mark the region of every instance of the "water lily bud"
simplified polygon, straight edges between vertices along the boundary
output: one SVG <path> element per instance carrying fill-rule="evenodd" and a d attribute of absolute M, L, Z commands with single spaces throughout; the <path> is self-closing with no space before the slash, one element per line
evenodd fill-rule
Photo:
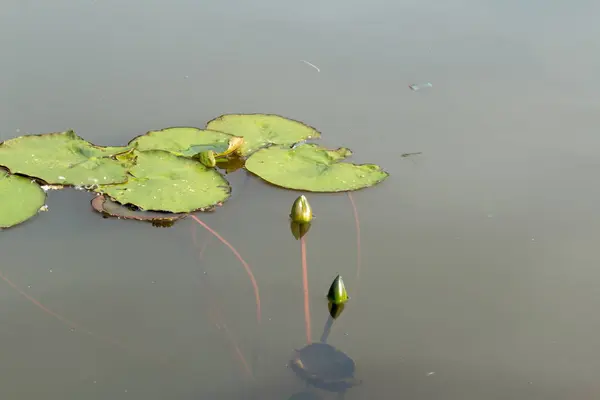
<path fill-rule="evenodd" d="M 207 167 L 211 168 L 216 166 L 215 152 L 211 150 L 207 150 L 200 153 L 199 158 L 200 162 Z"/>
<path fill-rule="evenodd" d="M 311 223 L 300 223 L 292 221 L 291 221 L 290 225 L 290 229 L 292 233 L 296 240 L 298 240 L 302 238 L 309 230 L 311 226 Z"/>
<path fill-rule="evenodd" d="M 331 285 L 328 292 L 327 297 L 330 302 L 336 305 L 345 304 L 349 299 L 342 277 L 339 274 L 334 280 Z"/>
<path fill-rule="evenodd" d="M 294 201 L 291 212 L 290 216 L 293 221 L 299 223 L 308 223 L 312 221 L 313 216 L 311 207 L 307 199 L 303 194 Z"/>

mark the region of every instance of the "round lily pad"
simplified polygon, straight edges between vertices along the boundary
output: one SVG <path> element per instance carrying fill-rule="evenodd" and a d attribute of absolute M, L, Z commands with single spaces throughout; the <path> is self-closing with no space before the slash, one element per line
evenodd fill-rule
<path fill-rule="evenodd" d="M 184 213 L 201 210 L 209 209 L 223 202 L 230 196 L 231 188 L 227 180 L 213 168 L 208 168 L 198 162 L 186 157 L 178 156 L 167 151 L 157 150 L 135 151 L 137 158 L 136 164 L 129 170 L 130 176 L 126 183 L 113 185 L 102 185 L 95 190 L 106 194 L 121 204 L 132 204 L 143 210 L 162 211 L 176 213 Z"/>
<path fill-rule="evenodd" d="M 226 114 L 208 122 L 205 129 L 224 132 L 237 136 L 244 137 L 244 142 L 240 149 L 240 155 L 246 157 L 259 149 L 269 145 L 291 145 L 309 139 L 319 139 L 321 135 L 319 131 L 301 122 L 286 118 L 281 116 L 269 114 Z"/>
<path fill-rule="evenodd" d="M 127 169 L 130 165 L 131 160 L 127 157 L 118 157 L 120 153 L 124 153 L 129 149 L 122 147 L 102 147 L 93 145 L 75 134 L 72 130 L 68 131 L 35 135 L 26 135 L 8 140 L 0 144 L 0 164 L 12 172 L 38 178 L 50 184 L 69 185 L 87 185 L 118 183 L 127 181 Z"/>
<path fill-rule="evenodd" d="M 332 151 L 314 144 L 302 144 L 293 148 L 278 146 L 274 146 L 259 150 L 249 157 L 244 167 L 249 171 L 270 183 L 284 188 L 314 192 L 331 192 L 352 191 L 372 186 L 386 179 L 390 175 L 375 164 L 366 164 L 358 165 L 340 161 L 350 156 L 352 152 L 346 148 L 339 148 Z"/>
<path fill-rule="evenodd" d="M 129 145 L 141 151 L 152 150 L 164 150 L 182 156 L 191 157 L 202 152 L 211 150 L 218 154 L 226 151 L 233 136 L 227 133 L 201 129 L 192 127 L 173 127 L 160 130 L 152 131 L 137 137 L 130 141 Z"/>
<path fill-rule="evenodd" d="M 10 174 L 0 169 L 0 228 L 7 228 L 21 223 L 36 215 L 44 205 L 46 198 L 46 193 L 36 182 L 29 178 Z"/>

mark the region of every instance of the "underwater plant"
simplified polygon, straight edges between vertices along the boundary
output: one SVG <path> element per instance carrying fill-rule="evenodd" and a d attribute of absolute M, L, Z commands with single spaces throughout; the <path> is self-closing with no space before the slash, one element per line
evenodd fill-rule
<path fill-rule="evenodd" d="M 356 229 L 356 285 L 360 276 L 360 229 L 356 205 L 350 192 L 372 186 L 384 181 L 390 175 L 376 164 L 354 164 L 345 160 L 353 154 L 348 148 L 329 149 L 307 141 L 321 138 L 321 133 L 314 128 L 298 121 L 271 114 L 226 114 L 208 122 L 204 129 L 192 127 L 174 127 L 151 131 L 136 137 L 123 147 L 103 147 L 92 144 L 70 130 L 45 134 L 20 136 L 0 143 L 0 229 L 13 227 L 26 221 L 47 208 L 45 204 L 48 191 L 71 187 L 97 193 L 91 203 L 92 209 L 106 217 L 151 222 L 154 226 L 167 227 L 189 217 L 230 249 L 243 267 L 253 285 L 256 307 L 256 321 L 259 326 L 262 319 L 260 294 L 258 284 L 250 266 L 232 244 L 193 213 L 214 211 L 231 197 L 232 189 L 226 175 L 239 170 L 244 170 L 270 184 L 289 190 L 326 193 L 347 192 L 353 211 Z M 290 366 L 304 380 L 315 387 L 342 393 L 359 382 L 354 378 L 354 360 L 326 342 L 335 319 L 340 316 L 349 298 L 341 275 L 335 278 L 326 297 L 330 314 L 319 342 L 312 342 L 306 251 L 306 236 L 313 222 L 313 211 L 305 195 L 300 195 L 291 207 L 290 228 L 295 239 L 300 241 L 306 336 L 307 345 L 294 353 Z M 0 271 L 0 278 L 39 308 L 73 329 L 77 329 L 106 342 L 122 347 L 120 343 L 92 332 L 49 309 L 20 289 Z M 212 304 L 212 314 L 224 331 L 246 373 L 252 377 L 252 368 L 219 314 L 217 305 Z"/>
<path fill-rule="evenodd" d="M 311 324 L 306 253 L 306 239 L 305 234 L 309 228 L 303 229 L 299 228 L 304 225 L 310 225 L 312 218 L 312 209 L 306 197 L 302 195 L 296 199 L 292 207 L 292 212 L 290 216 L 292 220 L 292 232 L 295 238 L 298 239 L 297 231 L 305 232 L 300 238 L 301 244 L 302 276 L 305 322 L 307 345 L 295 352 L 289 364 L 293 372 L 310 386 L 332 392 L 338 393 L 338 398 L 343 399 L 346 391 L 361 382 L 354 377 L 355 367 L 354 360 L 344 353 L 327 342 L 333 323 L 341 314 L 350 298 L 342 278 L 339 273 L 331 284 L 326 296 L 328 301 L 329 316 L 326 322 L 319 342 L 313 342 L 311 338 Z M 310 396 L 306 398 L 319 398 L 315 393 L 305 391 L 295 394 L 290 398 L 298 398 L 302 396 Z"/>

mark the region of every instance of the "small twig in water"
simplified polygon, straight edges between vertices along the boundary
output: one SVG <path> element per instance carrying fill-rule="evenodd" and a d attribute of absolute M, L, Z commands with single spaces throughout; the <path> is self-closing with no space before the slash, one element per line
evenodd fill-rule
<path fill-rule="evenodd" d="M 429 88 L 433 85 L 429 82 L 426 83 L 416 84 L 409 85 L 409 88 L 413 91 L 418 91 L 425 88 Z"/>
<path fill-rule="evenodd" d="M 302 62 L 314 68 L 318 72 L 320 72 L 320 68 L 313 64 L 305 60 L 299 60 Z"/>
<path fill-rule="evenodd" d="M 412 153 L 405 153 L 401 154 L 401 157 L 405 158 L 408 157 L 414 156 L 422 154 L 422 152 L 414 152 Z"/>

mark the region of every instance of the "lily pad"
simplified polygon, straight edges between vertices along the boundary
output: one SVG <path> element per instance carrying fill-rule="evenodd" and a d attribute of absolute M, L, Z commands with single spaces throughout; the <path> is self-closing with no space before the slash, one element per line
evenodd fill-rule
<path fill-rule="evenodd" d="M 200 163 L 186 157 L 178 156 L 167 151 L 158 150 L 136 151 L 137 160 L 135 165 L 129 171 L 131 176 L 126 183 L 114 185 L 103 185 L 97 188 L 97 192 L 105 193 L 115 200 L 122 204 L 132 204 L 143 210 L 162 211 L 176 213 L 184 213 L 209 209 L 224 202 L 230 195 L 231 188 L 227 180 L 215 169 L 206 167 Z"/>
<path fill-rule="evenodd" d="M 208 122 L 205 129 L 224 132 L 237 136 L 243 137 L 244 141 L 239 151 L 242 156 L 247 157 L 251 154 L 259 149 L 269 145 L 291 145 L 304 140 L 320 138 L 321 135 L 319 131 L 301 122 L 289 119 L 281 116 L 269 114 L 226 114 Z"/>
<path fill-rule="evenodd" d="M 40 179 L 49 184 L 70 185 L 86 185 L 120 183 L 127 181 L 127 169 L 134 162 L 128 157 L 119 157 L 119 154 L 126 154 L 128 147 L 102 147 L 93 145 L 75 134 L 72 130 L 62 132 L 22 136 L 8 140 L 0 144 L 0 164 L 12 172 Z"/>
<path fill-rule="evenodd" d="M 8 228 L 26 221 L 37 214 L 44 205 L 46 198 L 46 193 L 36 182 L 29 178 L 10 174 L 0 169 L 0 228 Z"/>
<path fill-rule="evenodd" d="M 248 158 L 245 165 L 246 169 L 270 183 L 284 188 L 314 192 L 331 192 L 352 191 L 372 186 L 386 179 L 390 175 L 378 166 L 373 164 L 357 165 L 340 161 L 350 156 L 352 152 L 346 148 L 339 148 L 332 151 L 314 144 L 303 144 L 293 148 L 278 146 L 261 149 Z"/>
<path fill-rule="evenodd" d="M 112 200 L 105 195 L 99 195 L 94 197 L 91 202 L 92 208 L 96 211 L 102 214 L 105 218 L 112 217 L 119 219 L 126 219 L 150 222 L 153 226 L 164 227 L 170 227 L 178 220 L 185 218 L 189 214 L 183 213 L 171 213 L 147 211 L 140 211 L 123 205 Z"/>
<path fill-rule="evenodd" d="M 226 152 L 230 147 L 230 141 L 235 137 L 227 133 L 201 129 L 192 127 L 172 127 L 155 131 L 151 131 L 143 135 L 137 137 L 130 141 L 129 145 L 141 151 L 152 150 L 164 150 L 180 156 L 191 157 L 205 151 L 212 150 L 217 154 Z"/>

